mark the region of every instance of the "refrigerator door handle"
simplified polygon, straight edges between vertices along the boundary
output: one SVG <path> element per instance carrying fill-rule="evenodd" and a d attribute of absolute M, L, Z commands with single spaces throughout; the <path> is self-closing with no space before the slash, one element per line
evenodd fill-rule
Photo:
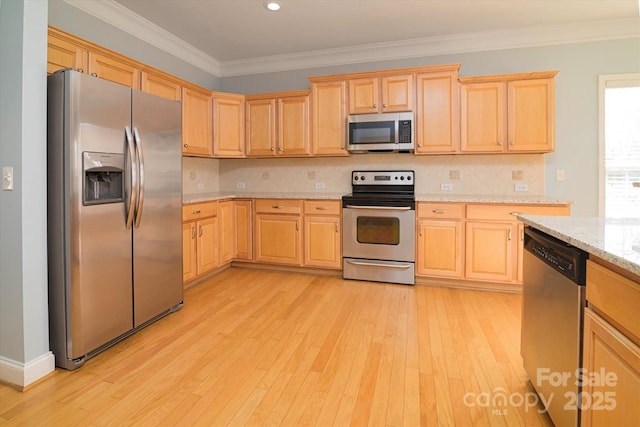
<path fill-rule="evenodd" d="M 144 158 L 141 138 L 138 129 L 134 126 L 134 138 L 137 156 L 139 176 L 139 194 L 137 202 L 135 217 L 135 221 L 134 225 L 136 229 L 139 227 L 141 221 L 144 203 L 145 182 L 144 165 Z"/>
<path fill-rule="evenodd" d="M 140 227 L 140 222 L 142 219 L 142 209 L 144 206 L 144 155 L 142 151 L 142 140 L 140 137 L 140 132 L 138 132 L 138 128 L 134 127 L 133 130 L 133 139 L 136 144 L 136 152 L 138 155 L 138 169 L 140 178 L 139 182 L 140 186 L 140 192 L 138 196 L 138 204 L 136 207 L 136 215 L 135 226 L 136 228 Z"/>
<path fill-rule="evenodd" d="M 125 202 L 126 224 L 126 229 L 130 229 L 133 223 L 135 208 L 138 198 L 138 172 L 135 149 L 131 130 L 129 126 L 125 126 L 125 134 L 127 143 L 127 147 L 131 165 L 131 184 L 129 200 L 128 204 Z"/>

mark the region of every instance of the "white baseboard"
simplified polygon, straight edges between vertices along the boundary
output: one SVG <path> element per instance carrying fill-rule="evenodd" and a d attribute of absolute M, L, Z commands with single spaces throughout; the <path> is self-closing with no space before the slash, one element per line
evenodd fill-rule
<path fill-rule="evenodd" d="M 14 361 L 0 356 L 0 381 L 14 385 L 23 388 L 51 373 L 55 370 L 55 358 L 52 352 L 49 352 L 25 364 Z"/>

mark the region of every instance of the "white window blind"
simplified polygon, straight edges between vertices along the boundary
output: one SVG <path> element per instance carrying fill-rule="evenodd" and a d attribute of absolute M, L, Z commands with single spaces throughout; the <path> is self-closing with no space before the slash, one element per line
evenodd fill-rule
<path fill-rule="evenodd" d="M 602 188 L 604 205 L 604 215 L 610 217 L 617 217 L 640 218 L 640 75 L 626 75 L 622 76 L 601 76 L 601 96 L 603 100 L 602 105 L 604 111 L 602 124 L 604 140 L 602 152 L 603 160 Z"/>

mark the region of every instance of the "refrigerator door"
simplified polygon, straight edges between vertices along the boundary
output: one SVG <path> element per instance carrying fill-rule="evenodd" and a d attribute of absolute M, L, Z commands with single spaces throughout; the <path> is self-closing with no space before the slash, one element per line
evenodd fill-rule
<path fill-rule="evenodd" d="M 121 198 L 110 196 L 103 201 L 93 200 L 87 204 L 87 186 L 95 184 L 96 178 L 87 176 L 93 165 L 84 165 L 90 157 L 99 163 L 99 156 L 105 156 L 123 167 L 127 163 L 125 152 L 126 144 L 125 127 L 131 124 L 131 92 L 129 88 L 76 72 L 66 72 L 67 82 L 65 97 L 66 119 L 66 136 L 60 149 L 66 150 L 70 195 L 67 213 L 68 228 L 66 233 L 69 255 L 67 262 L 70 279 L 67 286 L 67 359 L 74 359 L 82 356 L 132 329 L 132 252 L 131 230 L 126 229 L 126 199 L 132 195 L 124 183 L 130 182 L 126 171 L 118 178 L 104 174 L 97 178 L 97 182 L 104 184 L 104 180 L 121 179 L 124 191 Z"/>
<path fill-rule="evenodd" d="M 133 130 L 136 143 L 139 162 L 139 182 L 140 188 L 133 230 L 134 326 L 137 327 L 172 308 L 176 308 L 183 301 L 182 268 L 182 168 L 181 133 L 181 102 L 167 100 L 156 96 L 133 90 Z"/>

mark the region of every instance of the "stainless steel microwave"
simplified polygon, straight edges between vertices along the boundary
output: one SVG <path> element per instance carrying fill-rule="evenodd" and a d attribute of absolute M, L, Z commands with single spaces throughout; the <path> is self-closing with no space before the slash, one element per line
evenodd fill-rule
<path fill-rule="evenodd" d="M 372 114 L 352 115 L 348 117 L 348 151 L 353 153 L 378 152 L 412 152 L 414 149 L 414 120 L 412 112 L 402 112 L 398 113 L 390 113 Z"/>

